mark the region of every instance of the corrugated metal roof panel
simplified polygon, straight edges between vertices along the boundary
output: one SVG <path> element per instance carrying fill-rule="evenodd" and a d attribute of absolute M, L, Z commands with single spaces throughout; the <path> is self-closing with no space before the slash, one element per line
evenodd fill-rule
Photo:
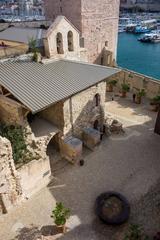
<path fill-rule="evenodd" d="M 115 68 L 103 67 L 103 66 L 66 60 L 59 60 L 49 63 L 45 64 L 32 62 L 22 62 L 4 63 L 0 64 L 0 84 L 3 86 L 34 113 L 40 111 L 48 106 L 68 97 L 90 87 L 99 82 L 120 71 L 119 69 Z"/>

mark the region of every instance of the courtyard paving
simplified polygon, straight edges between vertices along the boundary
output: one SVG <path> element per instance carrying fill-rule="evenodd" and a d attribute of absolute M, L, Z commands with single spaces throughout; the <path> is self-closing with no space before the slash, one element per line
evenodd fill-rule
<path fill-rule="evenodd" d="M 106 110 L 108 115 L 114 116 L 123 122 L 126 133 L 121 135 L 113 135 L 109 138 L 105 137 L 99 146 L 96 147 L 95 151 L 91 151 L 85 150 L 84 155 L 85 164 L 81 167 L 77 164 L 73 166 L 64 162 L 55 170 L 55 174 L 50 184 L 45 188 L 17 207 L 13 209 L 6 215 L 0 217 L 0 240 L 7 240 L 15 239 L 20 240 L 36 240 L 40 234 L 39 229 L 46 231 L 48 229 L 54 231 L 54 227 L 50 227 L 53 223 L 50 216 L 56 201 L 62 201 L 65 205 L 71 209 L 71 216 L 68 222 L 69 231 L 63 236 L 57 233 L 56 237 L 47 237 L 43 239 L 89 240 L 120 240 L 126 225 L 114 228 L 102 224 L 96 217 L 94 211 L 94 205 L 96 197 L 103 192 L 111 190 L 118 191 L 125 195 L 131 204 L 131 216 L 129 222 L 141 224 L 150 236 L 154 233 L 160 231 L 160 136 L 153 134 L 153 128 L 156 117 L 156 113 L 149 111 L 148 101 L 141 105 L 133 104 L 130 99 L 121 99 L 117 97 L 114 101 L 110 101 L 106 103 Z"/>

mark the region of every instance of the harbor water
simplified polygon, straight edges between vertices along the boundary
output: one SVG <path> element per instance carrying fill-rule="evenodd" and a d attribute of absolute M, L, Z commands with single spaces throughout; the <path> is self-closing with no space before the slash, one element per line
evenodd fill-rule
<path fill-rule="evenodd" d="M 124 32 L 119 34 L 118 46 L 117 59 L 118 65 L 124 68 L 138 72 L 160 80 L 160 43 L 144 43 L 140 42 L 137 40 L 140 36 L 141 35 L 136 35 L 129 33 Z"/>

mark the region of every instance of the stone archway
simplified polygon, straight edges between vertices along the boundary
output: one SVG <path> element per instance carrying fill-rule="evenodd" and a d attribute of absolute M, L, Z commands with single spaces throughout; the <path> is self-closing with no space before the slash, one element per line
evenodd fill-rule
<path fill-rule="evenodd" d="M 50 140 L 47 145 L 46 152 L 46 153 L 49 158 L 51 170 L 52 174 L 55 170 L 56 166 L 56 164 L 57 166 L 61 159 L 60 148 L 60 143 L 61 135 L 59 132 L 55 134 Z"/>

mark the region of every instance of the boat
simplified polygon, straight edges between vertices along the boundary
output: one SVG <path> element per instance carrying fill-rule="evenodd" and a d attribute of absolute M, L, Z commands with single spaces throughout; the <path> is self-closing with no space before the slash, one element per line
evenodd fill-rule
<path fill-rule="evenodd" d="M 119 22 L 119 27 L 118 32 L 121 33 L 126 31 L 126 26 L 131 23 L 132 20 L 130 18 L 126 17 L 120 17 Z"/>
<path fill-rule="evenodd" d="M 141 26 L 143 27 L 147 27 L 148 29 L 153 30 L 157 28 L 157 20 L 155 19 L 149 19 L 151 20 L 146 20 L 141 22 Z"/>
<path fill-rule="evenodd" d="M 118 33 L 122 33 L 126 31 L 124 26 L 119 25 L 118 32 Z"/>
<path fill-rule="evenodd" d="M 160 34 L 158 34 L 154 36 L 151 41 L 153 43 L 159 43 L 160 41 Z"/>
<path fill-rule="evenodd" d="M 133 24 L 128 24 L 126 27 L 126 32 L 131 33 L 133 33 L 134 32 L 136 27 L 137 27 L 137 24 L 131 23 Z"/>
<path fill-rule="evenodd" d="M 134 32 L 136 34 L 149 33 L 151 30 L 146 27 L 138 26 L 136 26 Z"/>
<path fill-rule="evenodd" d="M 140 39 L 139 37 L 138 41 L 147 43 L 151 43 L 151 34 L 147 34 L 143 35 Z"/>
<path fill-rule="evenodd" d="M 144 34 L 141 38 L 137 39 L 142 42 L 149 43 L 156 43 L 160 42 L 160 32 L 159 31 L 157 32 L 153 32 L 149 34 Z"/>

